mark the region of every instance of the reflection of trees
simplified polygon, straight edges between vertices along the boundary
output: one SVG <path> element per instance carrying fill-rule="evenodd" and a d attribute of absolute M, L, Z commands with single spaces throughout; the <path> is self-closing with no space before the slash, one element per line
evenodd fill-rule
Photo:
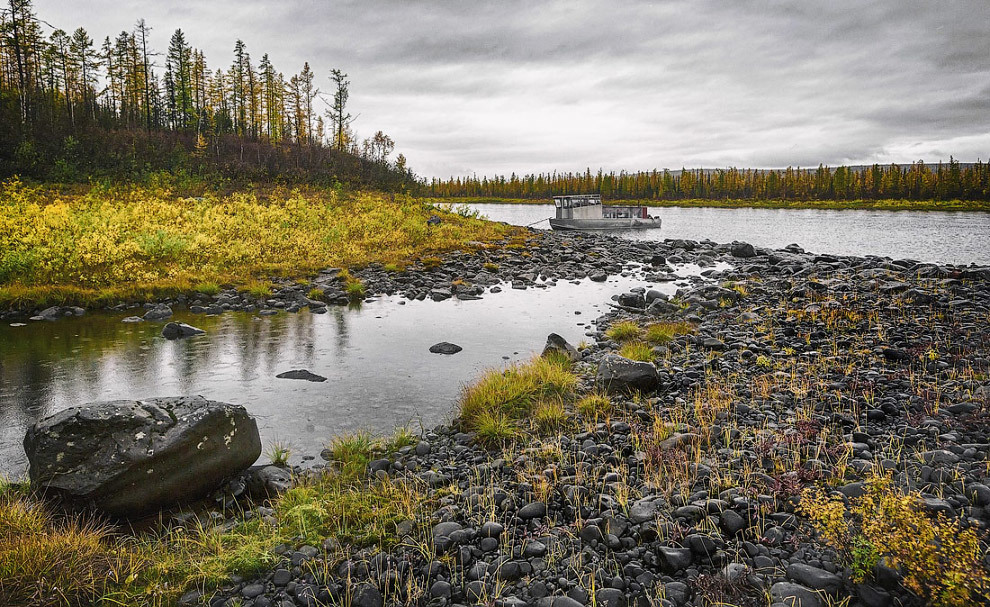
<path fill-rule="evenodd" d="M 93 313 L 80 318 L 68 318 L 53 322 L 36 323 L 20 328 L 0 326 L 0 424 L 22 426 L 65 407 L 106 398 L 137 398 L 162 395 L 159 391 L 182 392 L 229 381 L 248 383 L 258 379 L 269 381 L 293 359 L 301 355 L 311 366 L 317 355 L 317 341 L 327 339 L 326 331 L 335 331 L 337 349 L 344 350 L 348 345 L 348 310 L 332 306 L 333 322 L 318 321 L 309 311 L 258 318 L 251 314 L 230 312 L 217 317 L 195 316 L 184 313 L 177 314 L 175 320 L 192 324 L 208 331 L 205 337 L 184 340 L 166 341 L 159 336 L 163 323 L 121 324 L 122 315 Z M 236 380 L 217 377 L 217 372 L 232 369 Z M 178 391 L 166 387 L 181 386 Z"/>

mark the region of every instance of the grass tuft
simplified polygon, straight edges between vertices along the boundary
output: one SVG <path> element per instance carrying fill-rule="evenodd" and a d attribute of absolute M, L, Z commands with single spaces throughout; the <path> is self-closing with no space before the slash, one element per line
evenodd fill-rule
<path fill-rule="evenodd" d="M 625 343 L 619 350 L 619 355 L 632 360 L 647 362 L 652 362 L 654 359 L 654 352 L 649 344 L 639 341 Z"/>
<path fill-rule="evenodd" d="M 676 335 L 689 334 L 694 332 L 694 327 L 691 323 L 683 322 L 661 322 L 649 325 L 645 330 L 645 338 L 647 342 L 656 345 L 664 344 L 672 340 Z"/>
<path fill-rule="evenodd" d="M 640 327 L 633 321 L 620 321 L 609 328 L 605 333 L 610 339 L 621 342 L 628 341 L 639 338 L 641 331 Z"/>

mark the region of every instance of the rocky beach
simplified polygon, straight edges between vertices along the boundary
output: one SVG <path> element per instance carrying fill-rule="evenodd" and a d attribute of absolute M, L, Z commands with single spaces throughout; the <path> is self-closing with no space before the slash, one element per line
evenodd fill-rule
<path fill-rule="evenodd" d="M 263 574 L 233 575 L 216 591 L 204 588 L 185 593 L 180 603 L 253 607 L 334 605 L 665 605 L 866 605 L 986 604 L 988 588 L 987 528 L 990 522 L 990 268 L 807 253 L 795 244 L 780 250 L 705 241 L 634 242 L 606 236 L 533 232 L 528 239 L 416 262 L 398 273 L 373 266 L 356 273 L 370 294 L 399 294 L 409 299 L 495 297 L 501 288 L 549 288 L 555 280 L 603 279 L 623 272 L 641 279 L 642 287 L 613 295 L 612 311 L 596 320 L 585 344 L 567 344 L 551 336 L 545 356 L 573 376 L 546 402 L 499 415 L 500 430 L 461 418 L 400 442 L 354 449 L 328 448 L 316 467 L 260 466 L 219 493 L 208 523 L 232 528 L 247 519 L 280 526 L 280 508 L 257 497 L 285 492 L 291 483 L 303 489 L 358 465 L 361 487 L 410 500 L 398 515 L 393 512 L 374 540 L 307 533 L 273 547 Z M 314 279 L 326 300 L 314 300 L 298 285 L 286 284 L 263 302 L 235 292 L 164 304 L 196 306 L 205 312 L 250 308 L 266 314 L 308 306 L 314 311 L 351 300 L 335 269 Z M 709 268 L 670 297 L 648 287 L 674 278 L 672 265 L 686 263 Z M 169 524 L 192 525 L 188 514 Z"/>

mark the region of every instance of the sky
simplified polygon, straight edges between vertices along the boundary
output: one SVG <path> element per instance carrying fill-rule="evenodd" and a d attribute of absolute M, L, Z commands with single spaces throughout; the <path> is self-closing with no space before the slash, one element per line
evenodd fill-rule
<path fill-rule="evenodd" d="M 62 30 L 84 26 L 97 42 L 131 28 L 139 17 L 151 25 L 154 48 L 164 53 L 173 30 L 181 27 L 191 45 L 204 51 L 210 68 L 230 66 L 235 39 L 243 39 L 255 63 L 266 52 L 287 78 L 309 61 L 321 89 L 330 92 L 329 70 L 342 69 L 351 79 L 350 111 L 358 116 L 352 127 L 361 138 L 385 131 L 416 173 L 424 178 L 560 171 L 749 167 L 758 168 L 948 160 L 950 155 L 964 162 L 990 159 L 990 2 L 986 0 L 792 0 L 678 0 L 651 2 L 612 0 L 519 1 L 508 0 L 34 0 L 37 16 Z"/>

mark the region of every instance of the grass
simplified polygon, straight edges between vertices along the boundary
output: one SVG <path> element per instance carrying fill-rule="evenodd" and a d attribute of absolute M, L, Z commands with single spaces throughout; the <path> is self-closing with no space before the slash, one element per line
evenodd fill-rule
<path fill-rule="evenodd" d="M 577 385 L 577 376 L 571 371 L 569 361 L 562 357 L 537 357 L 524 364 L 515 364 L 504 370 L 489 370 L 474 384 L 465 388 L 460 401 L 460 419 L 465 430 L 476 432 L 480 441 L 489 444 L 516 436 L 523 425 L 536 411 L 540 410 L 544 424 L 551 424 L 560 409 L 552 401 L 559 400 L 562 408 L 563 400 L 572 396 Z"/>
<path fill-rule="evenodd" d="M 619 355 L 631 360 L 646 362 L 652 362 L 656 358 L 652 348 L 649 344 L 639 341 L 634 341 L 623 344 L 619 351 Z"/>
<path fill-rule="evenodd" d="M 692 208 L 696 207 L 731 208 L 803 209 L 853 210 L 858 209 L 899 211 L 903 210 L 966 211 L 990 211 L 990 203 L 984 201 L 938 200 L 898 200 L 894 199 L 872 200 L 778 200 L 734 199 L 712 200 L 705 199 L 663 200 L 642 199 L 638 200 L 606 200 L 603 204 L 628 205 L 640 205 L 654 207 L 671 207 Z M 527 199 L 475 197 L 442 198 L 426 199 L 435 202 L 455 200 L 462 204 L 490 203 L 495 204 L 546 204 L 550 202 L 549 197 Z"/>
<path fill-rule="evenodd" d="M 232 574 L 251 576 L 270 568 L 278 558 L 270 550 L 281 543 L 319 545 L 324 538 L 334 538 L 342 545 L 386 549 L 397 543 L 396 525 L 433 509 L 432 499 L 413 484 L 369 479 L 364 470 L 376 448 L 400 448 L 416 441 L 413 433 L 401 430 L 392 438 L 379 442 L 366 433 L 338 439 L 332 445 L 333 457 L 344 463 L 337 471 L 297 479 L 297 485 L 271 502 L 273 518 L 251 517 L 230 528 L 196 521 L 185 527 L 163 527 L 158 531 L 129 535 L 98 521 L 53 512 L 25 486 L 0 481 L 0 604 L 26 606 L 140 605 L 154 607 L 172 606 L 187 589 L 195 587 L 207 593 L 228 582 Z"/>
<path fill-rule="evenodd" d="M 288 444 L 278 440 L 274 440 L 269 445 L 265 452 L 265 454 L 269 459 L 272 465 L 281 466 L 287 466 L 291 453 L 291 446 Z"/>
<path fill-rule="evenodd" d="M 269 281 L 264 281 L 254 280 L 242 286 L 240 290 L 250 296 L 256 299 L 264 299 L 270 297 L 273 292 L 273 284 Z"/>
<path fill-rule="evenodd" d="M 582 415 L 588 418 L 593 419 L 612 413 L 613 405 L 608 395 L 595 393 L 584 396 L 575 403 L 575 409 Z"/>
<path fill-rule="evenodd" d="M 660 345 L 671 341 L 676 335 L 689 334 L 694 332 L 694 326 L 689 322 L 674 322 L 662 322 L 652 324 L 646 327 L 644 336 L 647 342 L 656 345 Z"/>
<path fill-rule="evenodd" d="M 620 342 L 628 341 L 636 339 L 641 335 L 641 330 L 638 324 L 633 321 L 621 321 L 611 326 L 605 333 L 611 339 Z"/>
<path fill-rule="evenodd" d="M 125 300 L 144 300 L 194 292 L 202 285 L 245 285 L 278 277 L 294 279 L 307 277 L 326 267 L 360 267 L 373 262 L 397 264 L 419 257 L 499 239 L 517 232 L 516 228 L 438 210 L 408 196 L 360 192 L 341 195 L 331 190 L 276 190 L 265 193 L 206 194 L 203 198 L 182 198 L 163 188 L 93 186 L 87 190 L 65 192 L 26 185 L 15 179 L 0 183 L 0 305 L 23 307 L 60 304 L 103 305 Z M 426 219 L 437 213 L 444 215 L 442 225 L 427 229 Z"/>

